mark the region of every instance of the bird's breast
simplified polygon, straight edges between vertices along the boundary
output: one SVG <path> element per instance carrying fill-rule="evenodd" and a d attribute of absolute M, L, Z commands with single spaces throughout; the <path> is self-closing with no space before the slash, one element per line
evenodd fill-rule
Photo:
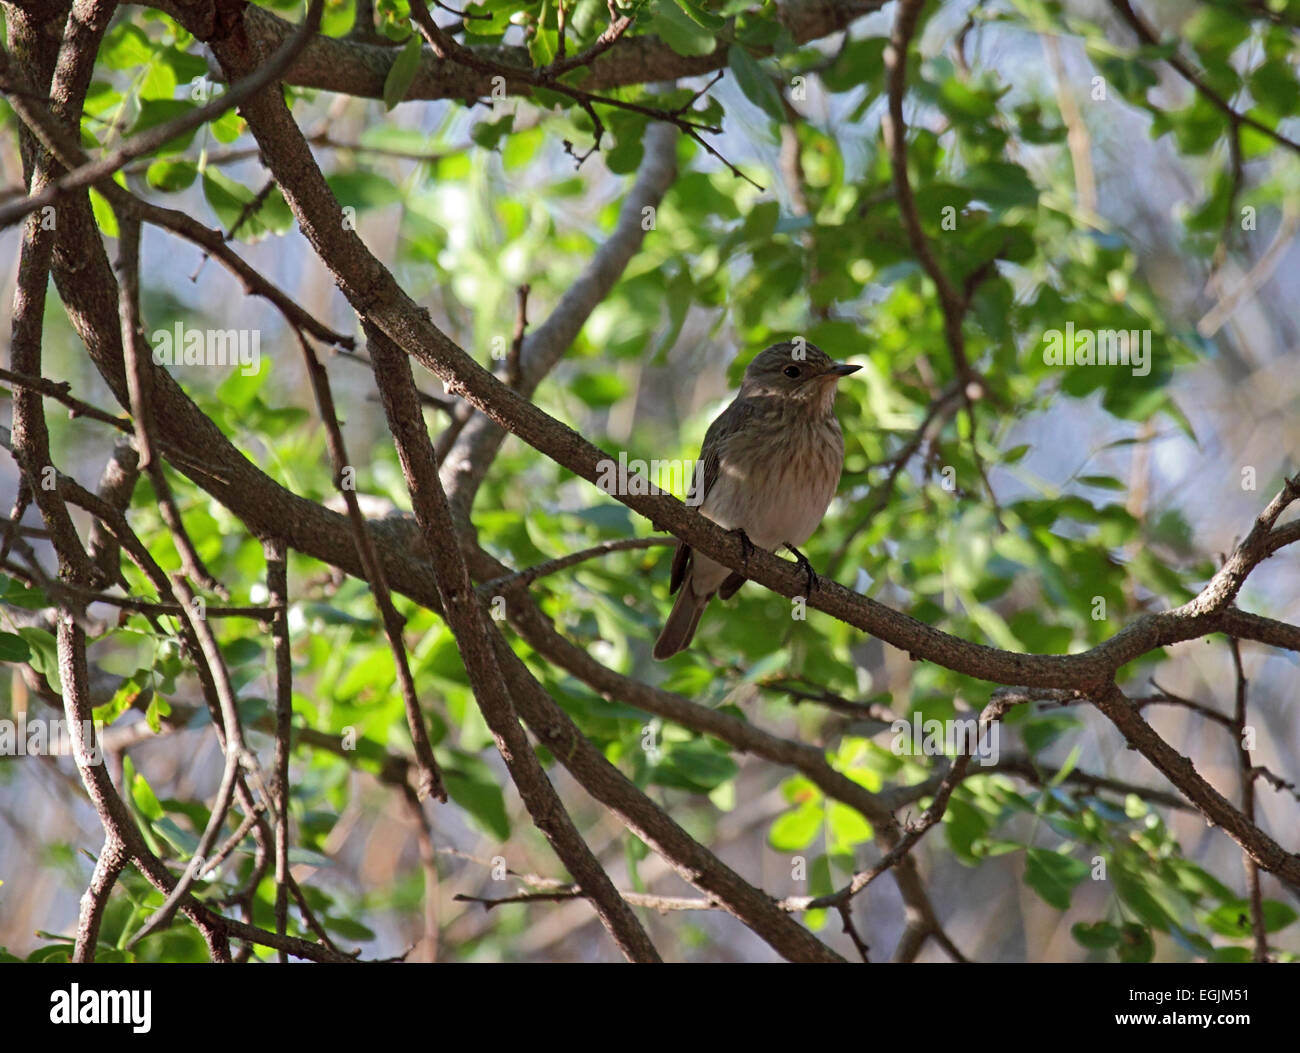
<path fill-rule="evenodd" d="M 820 522 L 838 486 L 843 464 L 843 437 L 834 415 L 824 417 L 801 414 L 789 419 L 756 422 L 732 435 L 720 454 L 719 475 L 702 506 L 702 513 L 729 530 L 741 527 L 755 544 L 770 551 L 785 542 L 798 546 L 809 538 Z"/>

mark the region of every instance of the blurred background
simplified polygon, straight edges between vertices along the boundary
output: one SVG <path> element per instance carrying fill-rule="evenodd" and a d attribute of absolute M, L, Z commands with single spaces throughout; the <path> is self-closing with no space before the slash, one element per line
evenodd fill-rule
<path fill-rule="evenodd" d="M 879 126 L 887 108 L 879 57 L 895 5 L 762 66 L 789 109 L 779 121 L 729 74 L 708 93 L 726 120 L 715 149 L 765 188 L 745 184 L 693 143 L 678 139 L 679 174 L 641 248 L 536 400 L 605 448 L 638 458 L 691 458 L 753 352 L 794 332 L 867 368 L 840 388 L 848 457 L 839 499 L 805 552 L 835 579 L 966 638 L 1023 651 L 1078 651 L 1194 594 L 1297 465 L 1300 166 L 1295 153 L 1261 136 L 1245 138 L 1236 190 L 1228 126 L 1160 56 L 1141 52 L 1109 3 L 1064 3 L 944 3 L 925 23 L 907 98 L 914 183 L 940 261 L 962 273 L 981 224 L 1014 245 L 976 296 L 967 325 L 970 356 L 988 382 L 975 416 L 987 486 L 972 455 L 968 418 L 954 413 L 905 466 L 884 509 L 869 504 L 890 463 L 951 375 L 938 306 L 904 239 Z M 291 563 L 298 717 L 327 740 L 356 728 L 363 749 L 303 748 L 294 755 L 295 871 L 341 945 L 416 959 L 615 960 L 619 956 L 584 901 L 484 907 L 455 896 L 503 896 L 522 888 L 492 870 L 563 877 L 520 805 L 475 708 L 446 628 L 408 603 L 408 641 L 443 763 L 460 778 L 451 805 L 414 807 L 379 774 L 384 755 L 410 752 L 390 661 L 364 586 L 297 555 Z M 561 141 L 591 139 L 584 117 L 511 99 L 491 111 L 451 101 L 383 103 L 300 90 L 293 109 L 340 201 L 356 206 L 361 237 L 451 337 L 486 364 L 514 327 L 517 286 L 529 283 L 529 324 L 542 321 L 609 232 L 635 170 L 643 127 L 622 127 L 578 169 Z M 985 704 L 989 687 L 918 663 L 817 613 L 791 623 L 787 602 L 750 584 L 724 612 L 712 608 L 691 653 L 660 667 L 647 654 L 667 600 L 668 548 L 612 556 L 538 582 L 537 594 L 559 626 L 611 667 L 823 746 L 869 788 L 917 782 L 930 769 L 890 754 L 888 726 L 790 695 L 787 688 L 941 719 Z M 1241 849 L 1195 812 L 1097 791 L 1111 810 L 1004 775 L 974 779 L 952 814 L 914 850 L 947 936 L 973 961 L 1066 961 L 1108 956 L 1071 935 L 1075 923 L 1138 922 L 1161 960 L 1208 956 L 1188 932 L 1220 948 L 1245 946 L 1208 920 L 1229 899 L 1202 890 L 1183 902 L 1150 871 L 1150 893 L 1177 925 L 1160 929 L 1114 881 L 1076 881 L 1063 910 L 1028 879 L 1029 847 L 1109 858 L 1121 876 L 1175 855 L 1242 895 Z M 777 897 L 817 890 L 794 878 L 801 858 L 834 885 L 879 854 L 870 836 L 786 771 L 602 699 L 564 673 L 529 662 L 606 753 L 728 864 Z M 146 325 L 259 328 L 264 364 L 258 377 L 190 371 L 177 379 L 247 455 L 288 489 L 321 501 L 333 494 L 321 432 L 294 342 L 277 315 L 189 245 L 146 227 L 142 271 Z M 220 777 L 221 755 L 190 676 L 166 676 L 167 644 L 97 607 L 106 631 L 90 650 L 115 743 L 107 762 L 171 857 L 181 859 Z M 0 945 L 22 957 L 70 935 L 102 831 L 67 757 L 0 757 Z M 516 567 L 649 527 L 511 438 L 474 503 L 480 542 Z M 1144 16 L 1215 77 L 1235 70 L 1234 104 L 1294 130 L 1296 45 L 1292 6 L 1146 2 Z M 1167 792 L 1173 788 L 1098 715 L 1082 704 L 1006 725 L 1002 750 Z M 353 333 L 355 319 L 275 193 L 236 244 L 243 257 L 329 326 Z M 226 226 L 267 178 L 246 129 L 204 126 L 171 157 L 193 163 L 199 176 L 164 199 L 209 224 Z M 1257 763 L 1295 782 L 1300 741 L 1296 655 L 1243 644 Z M 337 354 L 327 364 L 365 493 L 409 508 L 367 365 Z M 1225 640 L 1171 646 L 1126 668 L 1129 695 L 1176 694 L 1231 715 L 1237 678 Z M 553 765 L 559 792 L 619 886 L 681 896 L 691 889 Z M 1059 370 L 1042 362 L 1043 332 L 1066 324 L 1153 330 L 1153 375 Z M 196 545 L 242 602 L 259 602 L 260 545 L 197 488 L 173 476 Z M 770 961 L 775 952 L 723 912 L 639 912 L 665 958 Z M 1162 736 L 1235 802 L 1238 756 L 1230 731 L 1183 707 L 1144 711 Z M 140 117 L 148 108 L 125 85 L 200 49 L 141 7 L 119 15 L 159 50 L 141 67 L 112 62 L 112 30 L 101 75 Z M 118 411 L 50 289 L 45 372 L 88 401 Z M 112 448 L 107 430 L 47 404 L 55 463 L 92 486 Z M 1284 550 L 1252 574 L 1238 605 L 1284 621 L 1300 618 L 1295 552 Z M 251 727 L 265 716 L 269 646 L 248 626 L 221 625 Z M 858 931 L 882 958 L 903 932 L 903 905 L 889 876 L 855 900 Z M 1259 782 L 1258 824 L 1293 849 L 1300 799 Z M 0 678 L 0 717 L 43 710 L 28 674 L 9 664 Z M 199 937 L 181 927 L 142 944 L 143 957 L 202 957 Z M 137 877 L 112 903 L 110 930 L 138 924 L 149 899 Z M 12 301 L 21 231 L 0 231 L 0 294 Z M 165 552 L 165 528 L 143 483 L 130 517 Z M 16 192 L 23 178 L 13 135 L 0 147 L 0 185 Z M 126 170 L 131 188 L 161 198 L 160 174 L 144 164 Z M 1106 848 L 1071 828 L 1087 812 L 1104 816 Z M 250 865 L 242 851 L 209 894 L 227 895 Z M 0 458 L 0 503 L 13 507 L 17 469 Z M 836 919 L 809 918 L 832 945 L 852 953 Z M 1296 894 L 1264 875 L 1264 895 L 1294 913 Z M 4 629 L 39 624 L 40 612 L 7 606 Z M 1276 933 L 1276 948 L 1298 951 L 1294 925 Z M 948 201 L 963 218 L 951 235 L 939 219 Z M 254 729 L 251 742 L 268 762 L 272 739 Z"/>

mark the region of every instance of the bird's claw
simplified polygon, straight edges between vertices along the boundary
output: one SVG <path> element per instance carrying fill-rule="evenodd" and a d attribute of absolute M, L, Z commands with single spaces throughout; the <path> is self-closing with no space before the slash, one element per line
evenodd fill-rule
<path fill-rule="evenodd" d="M 804 572 L 806 580 L 806 591 L 809 596 L 817 586 L 817 575 L 808 559 L 792 544 L 785 542 L 782 546 L 789 550 L 795 557 L 797 565 Z"/>
<path fill-rule="evenodd" d="M 728 533 L 739 538 L 741 544 L 742 556 L 742 561 L 747 563 L 755 550 L 755 546 L 742 527 L 737 527 L 728 531 Z"/>

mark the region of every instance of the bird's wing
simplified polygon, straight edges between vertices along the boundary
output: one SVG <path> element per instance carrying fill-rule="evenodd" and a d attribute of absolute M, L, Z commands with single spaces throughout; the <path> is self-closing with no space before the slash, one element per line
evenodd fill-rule
<path fill-rule="evenodd" d="M 722 419 L 721 415 L 708 429 L 703 445 L 700 459 L 696 462 L 693 472 L 691 485 L 688 494 L 688 500 L 696 509 L 703 503 L 717 478 L 720 465 L 720 458 L 716 442 L 712 441 L 716 436 L 718 424 Z"/>
<path fill-rule="evenodd" d="M 702 447 L 700 459 L 696 462 L 688 495 L 689 504 L 698 509 L 707 498 L 720 473 L 721 460 L 726 439 L 748 415 L 749 405 L 738 397 L 712 423 L 706 432 Z M 692 549 L 680 540 L 674 554 L 670 579 L 670 594 L 675 593 L 685 579 L 691 561 Z"/>
<path fill-rule="evenodd" d="M 679 540 L 676 547 L 671 567 L 670 582 L 670 595 L 676 592 L 685 579 L 689 567 L 692 550 L 685 542 Z"/>
<path fill-rule="evenodd" d="M 757 410 L 754 399 L 738 397 L 712 422 L 707 431 L 702 446 L 701 459 L 697 462 L 693 476 L 691 491 L 697 507 L 707 499 L 720 474 L 721 462 L 727 453 L 728 440 L 741 429 Z M 693 496 L 697 484 L 702 488 L 697 498 Z"/>

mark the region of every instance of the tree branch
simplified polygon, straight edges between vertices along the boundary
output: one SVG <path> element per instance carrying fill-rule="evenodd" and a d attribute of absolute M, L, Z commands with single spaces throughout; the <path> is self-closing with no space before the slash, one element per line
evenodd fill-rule
<path fill-rule="evenodd" d="M 718 34 L 720 45 L 704 56 L 682 56 L 656 36 L 621 37 L 601 54 L 583 60 L 590 70 L 576 84 L 589 93 L 625 86 L 669 81 L 712 73 L 728 66 L 728 42 L 735 37 L 734 18 Z M 393 47 L 315 36 L 282 78 L 286 83 L 382 100 L 384 85 L 396 55 Z M 778 8 L 780 23 L 795 44 L 804 44 L 844 29 L 854 21 L 883 7 L 886 0 L 791 0 Z M 407 100 L 446 98 L 464 100 L 490 98 L 492 90 L 492 74 L 440 60 L 431 53 L 423 56 L 405 96 Z M 146 5 L 165 12 L 205 43 L 222 31 L 215 0 L 200 0 L 192 4 L 174 0 L 152 0 Z M 243 12 L 243 30 L 254 52 L 268 53 L 280 46 L 296 27 L 265 8 L 250 5 Z M 522 76 L 534 68 L 526 46 L 502 46 L 465 48 L 478 59 L 514 69 Z"/>
<path fill-rule="evenodd" d="M 512 386 L 529 399 L 561 360 L 596 307 L 607 297 L 633 257 L 640 250 L 647 232 L 647 216 L 653 214 L 677 176 L 676 151 L 678 136 L 675 128 L 655 124 L 646 130 L 643 158 L 635 181 L 624 199 L 613 231 L 568 288 L 549 316 L 523 339 L 520 352 L 520 382 Z M 481 414 L 468 422 L 443 463 L 442 478 L 456 517 L 467 520 L 473 500 L 506 436 L 506 429 Z"/>
<path fill-rule="evenodd" d="M 1249 116 L 1236 111 L 1224 97 L 1210 87 L 1185 60 L 1175 52 L 1166 59 L 1170 66 L 1200 94 L 1227 117 L 1235 132 L 1237 126 L 1247 126 L 1300 154 L 1300 144 Z M 1160 42 L 1154 30 L 1133 7 L 1129 0 L 1111 0 L 1111 5 L 1134 32 L 1142 43 L 1154 47 L 1160 46 Z"/>
<path fill-rule="evenodd" d="M 107 832 L 88 887 L 81 899 L 74 949 L 71 960 L 76 963 L 94 962 L 103 914 L 117 880 L 129 859 L 124 845 L 113 833 Z"/>
<path fill-rule="evenodd" d="M 96 160 L 88 161 L 56 178 L 37 192 L 34 187 L 30 196 L 0 207 L 0 230 L 70 192 L 110 180 L 112 175 L 132 160 L 152 153 L 170 140 L 219 116 L 270 84 L 286 69 L 318 29 L 324 0 L 311 0 L 305 20 L 265 64 L 203 106 L 186 111 L 174 118 L 147 129 Z M 0 76 L 0 88 L 8 92 L 14 88 Z"/>
<path fill-rule="evenodd" d="M 420 774 L 417 790 L 420 799 L 431 796 L 445 803 L 447 796 L 440 770 L 434 755 L 410 668 L 402 632 L 405 622 L 392 603 L 390 589 L 367 522 L 360 508 L 355 488 L 348 480 L 350 463 L 339 424 L 327 373 L 304 335 L 298 331 L 297 337 L 322 423 L 326 431 L 326 441 L 333 467 L 334 483 L 345 503 L 358 554 L 382 621 L 393 657 Z"/>
<path fill-rule="evenodd" d="M 1255 799 L 1255 780 L 1248 742 L 1248 684 L 1243 667 L 1239 642 L 1234 638 L 1229 638 L 1236 683 L 1233 719 L 1238 760 L 1241 812 L 1249 822 L 1254 823 L 1256 818 Z M 1253 957 L 1256 962 L 1270 962 L 1258 865 L 1247 850 L 1242 852 L 1253 939 Z"/>
<path fill-rule="evenodd" d="M 263 542 L 267 571 L 268 600 L 277 608 L 277 615 L 271 625 L 275 671 L 275 747 L 272 790 L 275 812 L 274 840 L 276 893 L 275 904 L 275 923 L 277 935 L 287 934 L 289 866 L 289 763 L 292 746 L 292 657 L 289 636 L 287 563 L 285 545 L 278 539 L 268 539 Z M 287 960 L 286 952 L 280 951 L 281 963 Z"/>
<path fill-rule="evenodd" d="M 463 557 L 454 541 L 456 534 L 423 419 L 409 359 L 381 333 L 367 329 L 369 347 L 390 430 L 395 441 L 415 514 L 431 557 L 444 618 L 455 636 L 478 706 L 535 825 L 542 831 L 561 860 L 569 867 L 620 949 L 631 961 L 656 962 L 662 960 L 637 919 L 624 902 L 572 822 L 531 747 L 520 724 L 493 647 L 494 632 L 485 622 Z"/>

